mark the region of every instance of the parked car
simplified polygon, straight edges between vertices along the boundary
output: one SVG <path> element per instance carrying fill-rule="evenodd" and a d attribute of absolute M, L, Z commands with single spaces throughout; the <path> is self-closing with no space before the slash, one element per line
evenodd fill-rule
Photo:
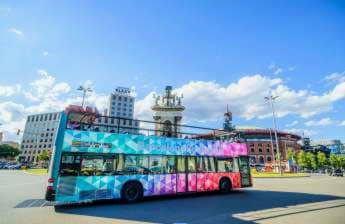
<path fill-rule="evenodd" d="M 331 174 L 331 176 L 339 176 L 343 177 L 343 173 L 342 170 L 338 169 L 334 170 Z"/>
<path fill-rule="evenodd" d="M 24 165 L 20 163 L 18 164 L 16 164 L 10 167 L 12 168 L 9 169 L 22 169 L 20 168 Z"/>
<path fill-rule="evenodd" d="M 3 169 L 11 169 L 9 168 L 17 163 L 9 162 L 7 164 L 3 166 Z"/>

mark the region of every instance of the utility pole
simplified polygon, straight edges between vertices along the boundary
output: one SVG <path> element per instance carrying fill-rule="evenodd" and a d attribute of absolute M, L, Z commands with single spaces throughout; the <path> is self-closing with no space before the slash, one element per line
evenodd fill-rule
<path fill-rule="evenodd" d="M 81 85 L 77 90 L 82 91 L 83 91 L 82 105 L 82 109 L 84 107 L 84 103 L 86 94 L 88 92 L 92 92 L 92 89 L 89 87 L 85 87 Z"/>
<path fill-rule="evenodd" d="M 278 96 L 274 96 L 270 95 L 270 96 L 264 98 L 270 103 L 272 111 L 273 116 L 273 120 L 274 126 L 276 144 L 278 160 L 279 162 L 279 171 L 281 175 L 283 174 L 281 164 L 280 151 L 278 141 L 277 129 L 276 120 L 274 104 L 274 100 L 279 97 Z"/>

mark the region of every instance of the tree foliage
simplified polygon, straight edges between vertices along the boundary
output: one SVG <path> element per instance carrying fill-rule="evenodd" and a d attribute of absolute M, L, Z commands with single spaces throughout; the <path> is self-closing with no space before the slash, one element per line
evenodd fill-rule
<path fill-rule="evenodd" d="M 310 152 L 305 153 L 305 151 L 300 151 L 296 156 L 296 161 L 297 165 L 303 169 L 303 168 L 314 169 L 320 168 L 324 169 L 325 168 L 330 167 L 338 169 L 341 168 L 345 168 L 345 156 L 343 155 L 337 155 L 331 154 L 329 158 L 327 158 L 326 154 L 322 152 L 319 151 L 316 155 Z M 289 159 L 289 152 L 287 152 L 288 156 Z"/>
<path fill-rule="evenodd" d="M 296 154 L 294 150 L 290 149 L 288 149 L 287 152 L 287 158 L 288 160 L 292 160 L 295 161 L 296 159 Z"/>
<path fill-rule="evenodd" d="M 320 152 L 318 152 L 316 157 L 317 157 L 318 166 L 321 168 L 325 168 L 325 167 L 328 163 L 328 161 L 325 153 L 318 151 Z"/>
<path fill-rule="evenodd" d="M 50 160 L 50 156 L 48 152 L 45 150 L 43 151 L 42 152 L 38 157 L 38 160 L 41 161 L 49 161 Z"/>
<path fill-rule="evenodd" d="M 309 151 L 306 155 L 306 167 L 310 169 L 316 169 L 318 166 L 316 158 L 314 154 L 310 152 Z"/>
<path fill-rule="evenodd" d="M 19 155 L 20 153 L 19 149 L 16 148 L 10 145 L 4 144 L 2 145 L 0 145 L 0 158 L 15 157 Z"/>
<path fill-rule="evenodd" d="M 297 164 L 302 168 L 306 168 L 307 166 L 306 155 L 304 151 L 302 149 L 297 155 Z"/>

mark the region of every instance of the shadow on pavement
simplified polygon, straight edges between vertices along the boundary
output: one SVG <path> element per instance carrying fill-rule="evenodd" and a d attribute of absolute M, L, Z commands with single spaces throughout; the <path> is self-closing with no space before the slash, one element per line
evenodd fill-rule
<path fill-rule="evenodd" d="M 182 196 L 156 197 L 146 198 L 142 203 L 132 204 L 125 204 L 118 201 L 108 201 L 96 202 L 84 205 L 77 205 L 59 206 L 54 210 L 59 213 L 70 214 L 126 220 L 159 223 L 187 223 L 191 224 L 210 223 L 255 223 L 255 221 L 276 217 L 336 207 L 345 206 L 345 197 L 289 192 L 283 192 L 252 190 L 238 190 L 226 195 L 222 195 L 215 193 L 206 193 Z M 334 205 L 335 200 L 338 201 Z"/>

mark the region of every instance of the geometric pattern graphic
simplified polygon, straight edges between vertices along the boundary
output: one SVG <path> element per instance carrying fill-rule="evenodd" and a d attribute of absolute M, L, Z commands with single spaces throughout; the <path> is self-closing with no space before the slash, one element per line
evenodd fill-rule
<path fill-rule="evenodd" d="M 218 190 L 220 178 L 225 176 L 230 178 L 232 182 L 233 188 L 238 188 L 241 186 L 240 181 L 240 173 L 191 173 L 187 174 L 180 174 L 150 175 L 139 175 L 117 176 L 81 176 L 70 178 L 72 177 L 58 177 L 58 185 L 56 195 L 56 201 L 61 203 L 72 202 L 78 202 L 105 199 L 113 199 L 121 197 L 121 189 L 126 182 L 130 180 L 136 180 L 140 181 L 144 189 L 144 196 L 171 194 L 181 193 L 186 191 L 195 192 L 211 191 Z M 74 178 L 77 180 L 72 180 Z"/>
<path fill-rule="evenodd" d="M 63 144 L 62 151 L 77 152 L 109 153 L 143 154 L 177 155 L 188 155 L 197 156 L 201 155 L 212 156 L 231 156 L 248 155 L 246 144 L 226 142 L 227 141 L 218 141 L 198 139 L 190 139 L 170 138 L 158 136 L 149 136 L 113 133 L 97 132 L 74 130 L 65 130 L 64 140 Z"/>
<path fill-rule="evenodd" d="M 219 179 L 225 176 L 231 179 L 233 188 L 241 188 L 240 173 L 186 173 L 154 175 L 130 175 L 108 176 L 95 176 L 57 177 L 56 201 L 64 203 L 69 202 L 77 202 L 101 199 L 105 199 L 120 198 L 123 185 L 130 180 L 135 180 L 140 181 L 144 189 L 144 196 L 168 194 L 173 194 L 185 192 L 197 192 L 219 190 Z M 245 144 L 206 140 L 169 138 L 154 136 L 148 136 L 125 134 L 110 133 L 73 130 L 65 130 L 62 151 L 73 152 L 112 153 L 137 154 L 181 155 L 198 156 L 228 156 L 235 157 L 241 155 L 249 155 Z"/>

